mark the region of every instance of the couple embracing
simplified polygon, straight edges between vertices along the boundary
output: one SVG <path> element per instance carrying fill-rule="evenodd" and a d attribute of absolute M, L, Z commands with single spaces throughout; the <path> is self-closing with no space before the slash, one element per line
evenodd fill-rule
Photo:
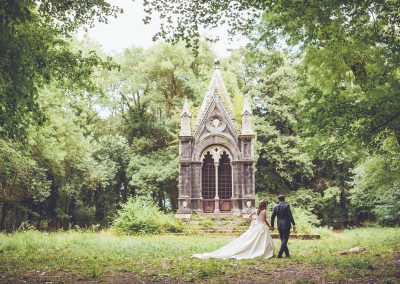
<path fill-rule="evenodd" d="M 274 209 L 271 218 L 271 224 L 269 223 L 266 211 L 267 203 L 264 201 L 260 202 L 258 209 L 249 216 L 250 220 L 256 213 L 256 219 L 251 224 L 248 230 L 225 246 L 211 253 L 194 254 L 193 257 L 204 259 L 213 258 L 223 258 L 246 259 L 258 257 L 269 258 L 274 255 L 274 247 L 270 231 L 274 230 L 275 219 L 277 216 L 278 229 L 281 241 L 281 246 L 277 256 L 277 258 L 281 258 L 284 252 L 287 258 L 290 256 L 288 247 L 287 245 L 290 234 L 291 226 L 296 230 L 295 224 L 290 207 L 285 201 L 284 195 L 280 195 L 278 198 L 279 202 Z"/>

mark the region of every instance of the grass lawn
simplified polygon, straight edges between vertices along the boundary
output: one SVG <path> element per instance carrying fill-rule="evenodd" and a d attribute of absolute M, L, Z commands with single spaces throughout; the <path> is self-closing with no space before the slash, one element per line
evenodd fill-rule
<path fill-rule="evenodd" d="M 215 283 L 237 283 L 294 282 L 298 283 L 341 282 L 400 283 L 400 228 L 367 228 L 347 231 L 341 234 L 324 234 L 320 240 L 290 240 L 289 246 L 293 258 L 285 259 L 219 260 L 200 260 L 189 257 L 194 253 L 208 252 L 218 248 L 233 238 L 232 236 L 210 235 L 188 236 L 163 235 L 151 236 L 118 236 L 109 231 L 99 232 L 88 232 L 70 231 L 51 233 L 32 231 L 19 232 L 11 234 L 0 234 L 0 282 L 5 283 L 32 282 L 88 282 L 92 283 L 105 282 L 121 283 L 156 282 L 172 283 L 189 281 Z M 341 255 L 337 253 L 356 246 L 366 247 L 365 253 Z M 276 250 L 281 243 L 275 240 Z"/>

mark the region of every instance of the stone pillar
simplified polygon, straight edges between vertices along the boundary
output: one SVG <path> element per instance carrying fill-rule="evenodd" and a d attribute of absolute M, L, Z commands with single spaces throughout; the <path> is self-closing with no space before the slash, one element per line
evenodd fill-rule
<path fill-rule="evenodd" d="M 191 181 L 192 179 L 192 169 L 191 160 L 192 136 L 179 136 L 180 141 L 179 154 L 179 172 L 178 195 L 178 213 L 190 213 L 191 209 L 192 185 Z"/>
<path fill-rule="evenodd" d="M 218 172 L 219 162 L 214 162 L 215 170 L 215 181 L 216 185 L 215 186 L 215 206 L 214 213 L 220 213 L 219 206 L 219 202 L 218 185 Z"/>
<path fill-rule="evenodd" d="M 191 182 L 192 178 L 191 159 L 192 149 L 192 143 L 193 137 L 191 131 L 191 115 L 187 99 L 185 99 L 184 105 L 182 109 L 181 116 L 181 129 L 179 137 L 180 142 L 179 147 L 179 172 L 178 195 L 178 213 L 190 213 L 192 209 L 192 204 L 191 200 L 192 196 L 192 186 Z"/>
<path fill-rule="evenodd" d="M 178 203 L 178 213 L 181 213 L 186 214 L 191 212 L 191 167 L 190 163 L 180 163 L 179 168 L 180 173 L 179 176 L 179 182 L 178 186 L 179 190 Z"/>
<path fill-rule="evenodd" d="M 202 163 L 203 162 L 192 162 L 192 178 L 191 182 L 192 192 L 192 210 L 196 212 L 201 213 L 203 212 L 203 205 L 201 177 Z"/>
<path fill-rule="evenodd" d="M 242 208 L 241 199 L 242 194 L 241 194 L 240 173 L 239 168 L 240 164 L 236 161 L 232 161 L 231 163 L 232 171 L 232 200 L 231 198 L 232 204 L 232 209 L 231 211 L 233 215 L 240 215 L 241 209 Z"/>
<path fill-rule="evenodd" d="M 240 164 L 241 168 L 242 190 L 242 214 L 246 214 L 250 213 L 253 209 L 255 205 L 255 193 L 254 170 L 254 149 L 253 151 L 255 134 L 246 133 L 248 134 L 240 134 L 239 136 L 240 146 L 242 157 Z"/>

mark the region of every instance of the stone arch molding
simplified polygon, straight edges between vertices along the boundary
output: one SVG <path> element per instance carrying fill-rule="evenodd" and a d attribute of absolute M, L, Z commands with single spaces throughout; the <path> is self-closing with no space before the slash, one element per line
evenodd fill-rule
<path fill-rule="evenodd" d="M 225 148 L 225 149 L 231 160 L 231 161 L 235 161 L 240 159 L 240 151 L 237 145 L 233 139 L 223 133 L 218 134 L 209 134 L 203 137 L 194 147 L 192 155 L 192 161 L 197 161 L 201 162 L 203 158 L 202 155 L 204 152 L 204 150 L 216 145 Z"/>
<path fill-rule="evenodd" d="M 230 161 L 233 161 L 232 156 L 229 150 L 226 148 L 220 145 L 214 145 L 210 146 L 205 149 L 204 150 L 201 155 L 201 160 L 202 162 L 209 151 L 215 161 L 213 162 L 219 162 L 220 159 L 223 152 L 225 152 L 229 157 Z"/>

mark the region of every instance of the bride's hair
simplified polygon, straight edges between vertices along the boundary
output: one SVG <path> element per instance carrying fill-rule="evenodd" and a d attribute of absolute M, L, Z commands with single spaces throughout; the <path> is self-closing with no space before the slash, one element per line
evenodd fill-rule
<path fill-rule="evenodd" d="M 257 211 L 257 215 L 260 214 L 261 211 L 266 209 L 267 205 L 267 202 L 265 201 L 261 201 L 259 204 Z"/>

